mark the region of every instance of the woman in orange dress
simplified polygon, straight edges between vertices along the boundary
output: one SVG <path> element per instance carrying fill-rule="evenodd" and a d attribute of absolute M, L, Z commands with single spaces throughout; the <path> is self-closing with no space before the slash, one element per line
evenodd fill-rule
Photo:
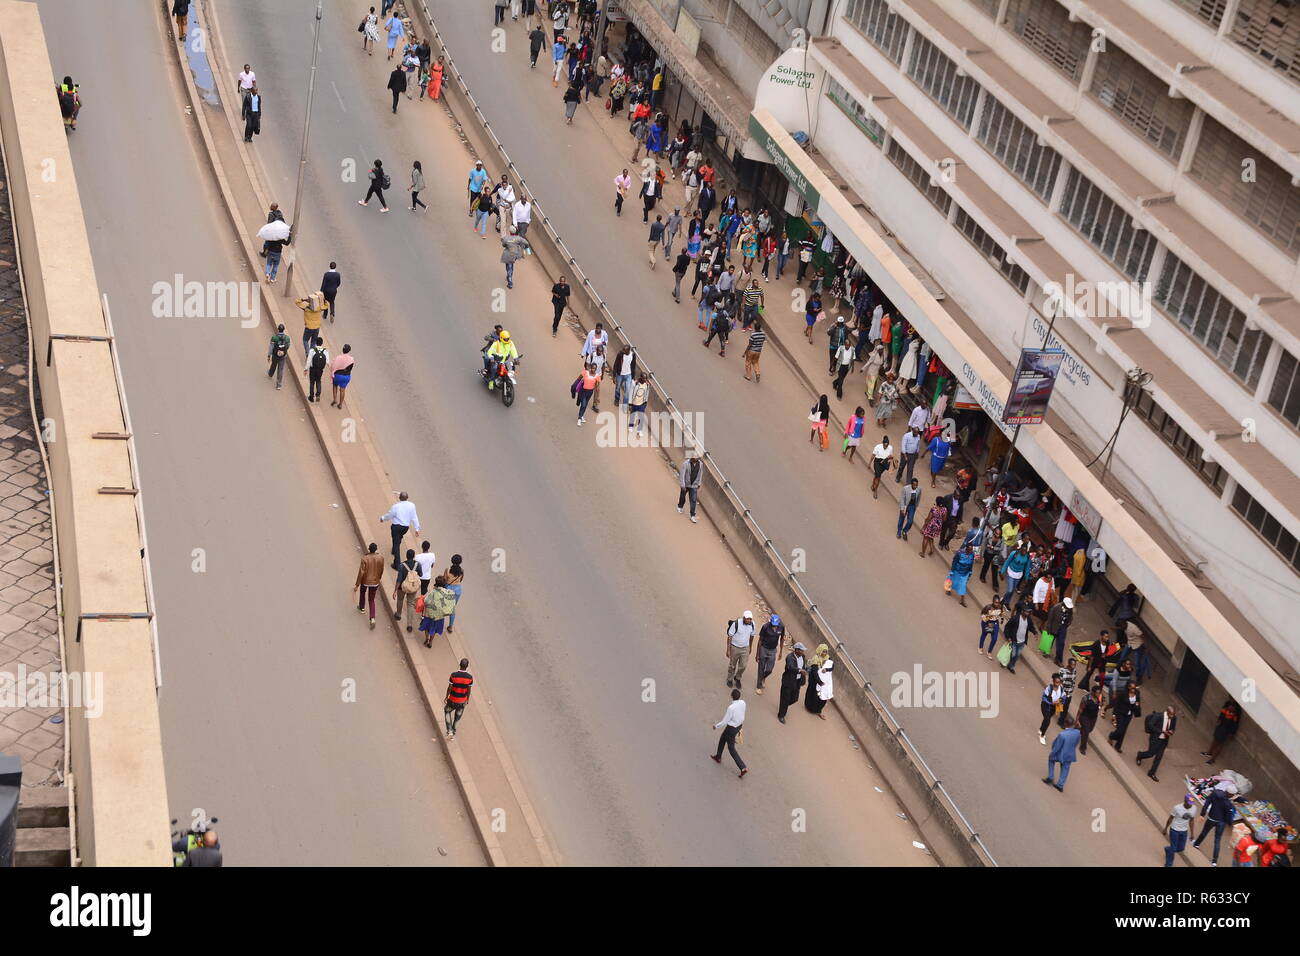
<path fill-rule="evenodd" d="M 439 56 L 436 62 L 432 63 L 430 79 L 428 83 L 428 94 L 431 99 L 437 100 L 439 97 L 445 69 L 443 56 Z"/>

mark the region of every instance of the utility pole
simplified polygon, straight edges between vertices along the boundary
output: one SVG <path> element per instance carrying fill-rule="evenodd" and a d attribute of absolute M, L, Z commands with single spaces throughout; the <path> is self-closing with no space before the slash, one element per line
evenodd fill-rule
<path fill-rule="evenodd" d="M 302 216 L 302 200 L 314 91 L 322 16 L 322 2 L 318 0 L 315 15 L 314 45 L 307 98 L 300 157 L 289 242 L 291 249 L 290 259 L 285 278 L 283 296 L 289 298 L 293 269 L 297 256 L 295 243 L 299 238 L 299 228 Z"/>
<path fill-rule="evenodd" d="M 602 45 L 608 21 L 608 5 L 614 0 L 603 0 L 600 9 L 600 13 L 594 38 L 594 46 L 597 58 L 603 54 Z"/>

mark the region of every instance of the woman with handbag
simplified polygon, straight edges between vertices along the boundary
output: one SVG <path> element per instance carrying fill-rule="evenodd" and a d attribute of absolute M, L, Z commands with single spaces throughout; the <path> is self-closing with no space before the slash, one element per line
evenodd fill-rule
<path fill-rule="evenodd" d="M 827 395 L 821 394 L 818 403 L 811 408 L 808 419 L 811 425 L 810 442 L 819 441 L 819 450 L 823 451 L 828 447 L 829 441 L 828 434 L 829 404 Z"/>
<path fill-rule="evenodd" d="M 1040 707 L 1042 718 L 1038 734 L 1040 739 L 1040 744 L 1046 745 L 1045 733 L 1054 716 L 1060 713 L 1063 707 L 1064 694 L 1061 684 L 1061 679 L 1059 675 L 1053 674 L 1050 682 L 1043 690 L 1040 701 Z"/>

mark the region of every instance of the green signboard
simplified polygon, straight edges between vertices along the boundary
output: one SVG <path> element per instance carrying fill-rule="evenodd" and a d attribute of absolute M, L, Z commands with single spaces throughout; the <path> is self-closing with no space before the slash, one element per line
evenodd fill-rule
<path fill-rule="evenodd" d="M 818 210 L 820 199 L 818 191 L 813 187 L 780 145 L 776 143 L 757 117 L 751 114 L 749 120 L 749 131 L 755 142 L 768 153 L 777 169 L 781 171 L 794 189 L 799 193 L 812 209 Z"/>

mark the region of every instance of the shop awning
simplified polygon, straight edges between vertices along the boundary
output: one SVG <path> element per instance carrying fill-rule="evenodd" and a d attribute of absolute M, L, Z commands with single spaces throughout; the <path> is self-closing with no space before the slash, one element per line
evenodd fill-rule
<path fill-rule="evenodd" d="M 728 79 L 716 66 L 708 67 L 693 54 L 648 0 L 620 0 L 620 6 L 678 79 L 685 86 L 714 121 L 719 133 L 727 138 L 729 149 L 742 151 L 748 136 L 748 120 L 753 99 Z"/>

